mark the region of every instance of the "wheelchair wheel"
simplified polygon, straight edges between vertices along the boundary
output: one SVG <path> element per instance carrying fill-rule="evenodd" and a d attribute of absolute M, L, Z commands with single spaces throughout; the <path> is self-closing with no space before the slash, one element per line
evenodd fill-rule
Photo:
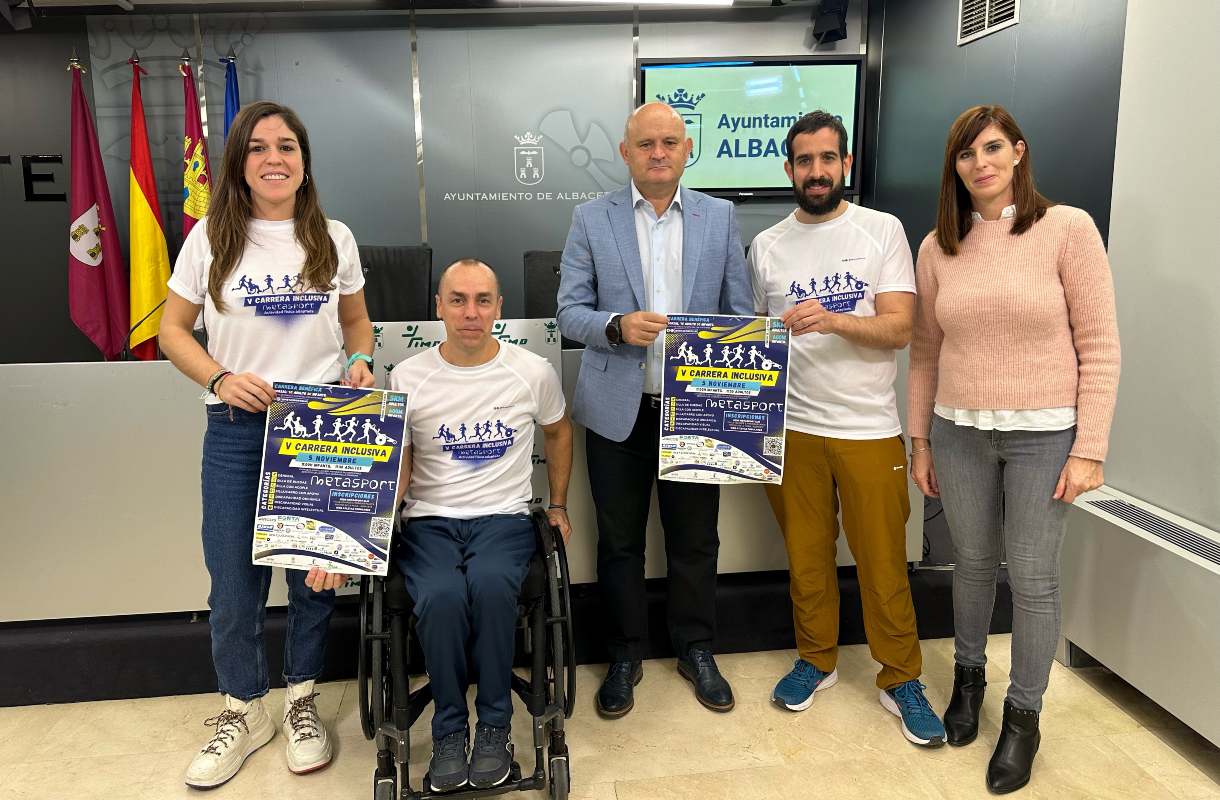
<path fill-rule="evenodd" d="M 390 671 L 388 661 L 389 646 L 388 635 L 382 630 L 382 634 L 373 639 L 370 656 L 371 662 L 371 680 L 367 689 L 371 703 L 371 719 L 374 735 L 386 718 L 387 692 L 390 682 Z M 372 620 L 379 630 L 384 628 L 385 612 L 384 602 L 385 596 L 384 586 L 379 582 L 373 587 Z"/>
<path fill-rule="evenodd" d="M 385 776 L 374 775 L 374 800 L 399 800 L 397 782 L 395 775 Z"/>
<path fill-rule="evenodd" d="M 372 579 L 363 575 L 360 579 L 359 621 L 358 673 L 357 678 L 358 706 L 361 729 L 366 739 L 370 740 L 374 738 L 375 729 L 369 704 L 370 654 L 372 647 L 369 604 Z"/>
<path fill-rule="evenodd" d="M 561 536 L 555 535 L 555 547 L 559 563 L 559 615 L 566 621 L 555 626 L 556 636 L 554 655 L 556 659 L 555 664 L 562 664 L 563 675 L 556 675 L 556 680 L 564 680 L 564 716 L 570 719 L 574 711 L 576 692 L 576 663 L 571 608 L 570 585 L 570 576 L 565 544 Z"/>
<path fill-rule="evenodd" d="M 360 620 L 361 642 L 358 651 L 358 662 L 357 699 L 362 731 L 366 739 L 372 740 L 385 716 L 385 693 L 388 670 L 386 663 L 387 646 L 385 637 L 382 631 L 384 610 L 384 589 L 372 578 L 364 575 L 361 579 L 360 599 Z"/>
<path fill-rule="evenodd" d="M 568 800 L 570 789 L 570 776 L 567 755 L 562 756 L 552 756 L 549 763 L 550 769 L 550 778 L 548 786 L 548 795 L 551 800 Z"/>

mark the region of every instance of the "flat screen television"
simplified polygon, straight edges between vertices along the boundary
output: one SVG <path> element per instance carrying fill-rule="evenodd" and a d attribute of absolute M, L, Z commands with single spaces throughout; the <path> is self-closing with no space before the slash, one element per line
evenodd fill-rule
<path fill-rule="evenodd" d="M 719 196 L 736 197 L 790 196 L 791 186 L 782 166 L 787 157 L 786 134 L 791 125 L 802 115 L 820 108 L 840 117 L 848 134 L 848 153 L 856 154 L 862 123 L 863 58 L 857 55 L 704 59 L 640 59 L 638 76 L 639 102 L 665 101 L 683 115 L 693 145 L 682 180 L 685 186 Z M 853 169 L 845 178 L 846 194 L 858 194 L 859 159 L 853 157 Z"/>

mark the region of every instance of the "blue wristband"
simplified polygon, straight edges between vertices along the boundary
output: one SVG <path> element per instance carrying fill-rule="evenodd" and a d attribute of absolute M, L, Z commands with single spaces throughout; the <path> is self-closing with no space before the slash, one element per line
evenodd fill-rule
<path fill-rule="evenodd" d="M 366 362 L 371 371 L 374 365 L 374 361 L 371 356 L 358 352 L 351 355 L 347 360 L 345 370 L 350 371 L 351 368 L 357 360 Z"/>

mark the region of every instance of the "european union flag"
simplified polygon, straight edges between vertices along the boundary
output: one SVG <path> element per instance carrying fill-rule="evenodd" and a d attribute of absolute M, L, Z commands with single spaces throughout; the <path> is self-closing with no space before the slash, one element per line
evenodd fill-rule
<path fill-rule="evenodd" d="M 240 101 L 236 67 L 236 58 L 232 57 L 220 58 L 220 62 L 226 64 L 225 114 L 224 119 L 224 135 L 226 139 L 231 125 L 240 108 Z"/>

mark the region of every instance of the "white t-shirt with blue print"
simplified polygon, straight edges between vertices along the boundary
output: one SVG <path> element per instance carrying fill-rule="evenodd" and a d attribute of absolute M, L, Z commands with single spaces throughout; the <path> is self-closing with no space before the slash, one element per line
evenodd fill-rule
<path fill-rule="evenodd" d="M 267 381 L 326 383 L 338 380 L 343 375 L 343 340 L 338 311 L 338 296 L 360 292 L 365 282 L 354 237 L 343 223 L 330 219 L 327 224 L 339 258 L 334 288 L 328 291 L 305 286 L 301 278 L 306 254 L 294 237 L 294 221 L 250 220 L 246 248 L 224 287 L 224 313 L 218 312 L 207 290 L 213 256 L 206 230 L 207 216 L 190 231 L 177 260 L 167 288 L 188 301 L 202 306 L 210 356 L 233 373 L 252 372 Z M 206 402 L 220 403 L 213 394 Z"/>
<path fill-rule="evenodd" d="M 845 213 L 830 221 L 816 224 L 801 223 L 793 213 L 755 238 L 749 252 L 756 311 L 777 317 L 796 304 L 814 298 L 830 311 L 861 316 L 875 316 L 875 295 L 888 292 L 916 293 L 911 252 L 901 222 L 890 214 L 850 204 Z M 863 347 L 834 334 L 809 333 L 790 338 L 790 369 L 786 427 L 811 435 L 860 440 L 888 438 L 901 433 L 894 386 L 897 375 L 895 351 Z"/>
<path fill-rule="evenodd" d="M 535 425 L 550 425 L 562 419 L 566 407 L 559 377 L 547 360 L 511 343 L 500 342 L 497 354 L 487 363 L 473 367 L 457 367 L 444 360 L 439 346 L 399 363 L 390 373 L 389 389 L 407 393 L 407 442 L 412 446 L 412 473 L 406 496 L 405 517 L 437 516 L 466 519 L 495 514 L 526 513 L 533 493 L 531 483 Z"/>

